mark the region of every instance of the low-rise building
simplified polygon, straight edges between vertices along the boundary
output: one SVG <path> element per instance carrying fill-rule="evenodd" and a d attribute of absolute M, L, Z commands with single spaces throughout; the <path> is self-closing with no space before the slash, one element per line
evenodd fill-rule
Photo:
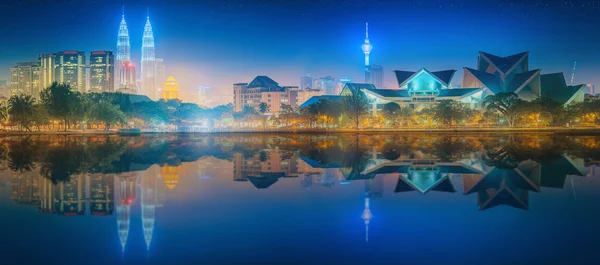
<path fill-rule="evenodd" d="M 234 96 L 234 112 L 240 112 L 247 106 L 258 110 L 260 104 L 264 102 L 269 106 L 269 113 L 272 114 L 280 112 L 283 104 L 288 105 L 294 108 L 296 108 L 315 95 L 322 95 L 322 90 L 314 89 L 301 89 L 297 86 L 281 86 L 268 76 L 257 76 L 251 83 L 236 83 L 233 88 Z"/>

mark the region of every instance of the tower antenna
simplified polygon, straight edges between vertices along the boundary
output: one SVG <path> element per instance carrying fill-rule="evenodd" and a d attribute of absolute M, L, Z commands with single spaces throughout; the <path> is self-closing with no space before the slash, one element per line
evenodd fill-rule
<path fill-rule="evenodd" d="M 122 7 L 122 17 L 124 20 L 124 4 Z"/>
<path fill-rule="evenodd" d="M 575 61 L 574 64 L 572 72 L 571 81 L 570 79 L 570 84 L 572 87 L 574 80 L 576 71 L 577 61 Z"/>
<path fill-rule="evenodd" d="M 366 22 L 366 39 L 368 39 L 368 22 Z"/>

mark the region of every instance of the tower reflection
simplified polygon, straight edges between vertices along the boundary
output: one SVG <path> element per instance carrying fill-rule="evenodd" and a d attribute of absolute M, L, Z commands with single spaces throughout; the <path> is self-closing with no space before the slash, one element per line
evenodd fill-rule
<path fill-rule="evenodd" d="M 345 187 L 339 184 L 364 184 L 364 194 L 360 194 L 362 211 L 360 215 L 365 227 L 365 240 L 369 241 L 369 225 L 373 226 L 373 208 L 383 215 L 375 206 L 389 198 L 408 198 L 410 192 L 434 197 L 438 194 L 450 199 L 456 196 L 472 196 L 481 211 L 500 206 L 529 210 L 530 193 L 542 196 L 545 189 L 562 189 L 581 177 L 598 175 L 595 165 L 600 159 L 600 138 L 592 136 L 532 135 L 341 135 L 217 135 L 125 137 L 85 137 L 81 136 L 24 138 L 11 136 L 3 139 L 0 161 L 7 174 L 11 200 L 25 207 L 29 205 L 37 206 L 41 212 L 69 216 L 93 215 L 95 219 L 110 216 L 116 211 L 116 230 L 121 249 L 124 253 L 129 239 L 132 218 L 140 219 L 146 250 L 150 250 L 161 208 L 176 191 L 193 189 L 187 184 L 204 178 L 225 179 L 237 188 L 258 189 L 267 194 L 270 190 L 285 189 L 291 186 L 282 183 L 290 183 L 298 189 L 324 189 L 332 194 Z M 194 175 L 187 174 L 183 167 L 194 162 Z M 132 206 L 141 209 L 141 216 L 132 216 Z"/>

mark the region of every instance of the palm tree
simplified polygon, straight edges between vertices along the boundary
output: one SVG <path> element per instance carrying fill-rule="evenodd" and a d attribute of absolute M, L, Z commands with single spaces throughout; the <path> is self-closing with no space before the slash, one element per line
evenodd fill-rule
<path fill-rule="evenodd" d="M 268 113 L 270 111 L 270 107 L 267 103 L 263 102 L 261 102 L 258 106 L 258 112 L 263 115 L 266 113 Z"/>
<path fill-rule="evenodd" d="M 9 109 L 8 105 L 4 102 L 0 103 L 0 123 L 4 124 L 4 122 L 8 121 L 9 117 Z"/>
<path fill-rule="evenodd" d="M 8 112 L 10 116 L 10 120 L 16 124 L 21 128 L 24 127 L 28 131 L 32 130 L 28 127 L 32 122 L 33 118 L 35 114 L 35 106 L 36 100 L 29 95 L 20 95 L 16 96 L 13 96 L 9 99 L 8 104 L 9 111 Z"/>

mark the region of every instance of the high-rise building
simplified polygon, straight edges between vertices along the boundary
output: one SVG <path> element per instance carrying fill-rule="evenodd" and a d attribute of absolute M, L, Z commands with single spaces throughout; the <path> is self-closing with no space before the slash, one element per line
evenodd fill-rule
<path fill-rule="evenodd" d="M 365 83 L 369 84 L 372 82 L 371 79 L 370 68 L 371 68 L 369 60 L 369 56 L 372 50 L 372 46 L 368 38 L 368 23 L 366 23 L 366 36 L 365 41 L 361 47 L 365 56 Z"/>
<path fill-rule="evenodd" d="M 142 44 L 141 76 L 142 84 L 142 93 L 150 98 L 150 99 L 155 100 L 157 99 L 156 86 L 156 66 L 155 49 L 153 33 L 151 24 L 148 15 L 144 30 Z"/>
<path fill-rule="evenodd" d="M 306 76 L 301 77 L 300 84 L 300 88 L 301 90 L 308 89 L 312 89 L 313 87 L 313 79 L 310 75 L 306 75 Z"/>
<path fill-rule="evenodd" d="M 6 96 L 25 94 L 26 95 L 31 95 L 36 98 L 39 97 L 40 88 L 39 83 L 40 68 L 38 62 L 23 62 L 19 63 L 14 67 L 10 68 L 11 75 L 10 86 L 10 95 Z"/>
<path fill-rule="evenodd" d="M 115 176 L 112 174 L 95 174 L 89 176 L 90 194 L 89 200 L 90 210 L 92 215 L 112 215 L 114 210 L 114 180 Z"/>
<path fill-rule="evenodd" d="M 587 84 L 585 88 L 585 94 L 596 95 L 597 92 L 596 91 L 595 85 L 591 84 Z"/>
<path fill-rule="evenodd" d="M 118 234 L 123 252 L 127 243 L 130 225 L 131 215 L 130 213 L 132 204 L 136 196 L 135 192 L 136 192 L 137 173 L 125 173 L 115 177 L 115 190 Z"/>
<path fill-rule="evenodd" d="M 320 90 L 322 90 L 325 95 L 336 95 L 336 85 L 335 78 L 332 76 L 328 76 L 320 78 L 314 80 L 314 84 L 313 89 Z"/>
<path fill-rule="evenodd" d="M 177 99 L 179 98 L 178 89 L 178 82 L 174 79 L 175 78 L 171 76 L 169 77 L 168 77 L 164 84 L 161 98 L 165 100 L 166 101 L 173 99 Z"/>
<path fill-rule="evenodd" d="M 74 175 L 67 181 L 59 183 L 57 189 L 54 200 L 55 204 L 55 212 L 61 215 L 72 216 L 80 215 L 84 215 L 86 203 L 85 198 L 85 176 L 80 174 L 81 175 Z"/>
<path fill-rule="evenodd" d="M 122 93 L 133 94 L 138 94 L 139 90 L 138 91 L 138 86 L 136 80 L 136 72 L 135 67 L 132 61 L 126 60 L 121 63 L 119 70 L 119 76 L 118 78 L 120 81 L 118 88 L 118 91 Z"/>
<path fill-rule="evenodd" d="M 202 107 L 209 107 L 211 101 L 208 96 L 208 93 L 211 87 L 200 85 L 197 91 L 196 100 L 196 104 Z"/>
<path fill-rule="evenodd" d="M 234 111 L 237 112 L 243 111 L 242 110 L 246 103 L 248 83 L 237 83 L 233 85 L 233 97 Z"/>
<path fill-rule="evenodd" d="M 156 58 L 155 65 L 155 87 L 156 91 L 162 91 L 163 86 L 166 80 L 167 79 L 165 66 L 164 61 L 162 58 Z"/>
<path fill-rule="evenodd" d="M 373 85 L 375 85 L 376 88 L 384 88 L 384 82 L 383 84 L 384 76 L 383 67 L 380 65 L 371 65 L 370 71 L 371 77 L 371 81 Z"/>
<path fill-rule="evenodd" d="M 131 64 L 130 51 L 130 40 L 127 26 L 124 15 L 124 11 L 123 9 L 122 19 L 119 26 L 117 43 L 116 66 L 116 85 L 115 87 L 120 89 L 123 88 L 130 89 L 129 85 L 131 80 L 129 79 L 127 74 L 123 73 L 123 72 L 128 70 L 122 68 L 126 67 L 130 67 L 129 71 L 133 65 Z M 133 79 L 135 81 L 135 73 Z"/>
<path fill-rule="evenodd" d="M 155 213 L 157 201 L 156 195 L 157 187 L 157 179 L 159 175 L 156 169 L 159 167 L 155 165 L 150 168 L 143 173 L 145 174 L 141 176 L 141 195 L 142 225 L 144 236 L 145 241 L 147 249 L 151 248 L 150 247 L 153 235 L 155 219 Z"/>
<path fill-rule="evenodd" d="M 90 84 L 89 91 L 94 92 L 114 92 L 114 83 L 115 85 L 114 77 L 114 57 L 112 51 L 92 51 L 90 57 Z"/>
<path fill-rule="evenodd" d="M 56 79 L 56 65 L 55 58 L 54 54 L 40 54 L 38 59 L 40 67 L 40 89 L 42 90 L 50 86 Z"/>
<path fill-rule="evenodd" d="M 54 81 L 63 84 L 68 84 L 73 91 L 87 92 L 86 85 L 86 58 L 84 52 L 80 51 L 65 51 L 53 54 L 55 66 Z"/>
<path fill-rule="evenodd" d="M 178 166 L 173 166 L 165 165 L 165 166 L 161 168 L 161 174 L 166 187 L 169 189 L 174 189 L 178 183 L 179 179 L 179 170 Z"/>

